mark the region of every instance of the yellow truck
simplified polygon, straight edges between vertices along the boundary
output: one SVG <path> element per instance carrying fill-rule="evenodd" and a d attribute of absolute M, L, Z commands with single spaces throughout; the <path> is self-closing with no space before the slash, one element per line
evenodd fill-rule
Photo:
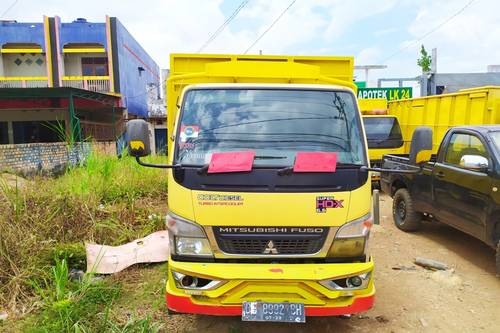
<path fill-rule="evenodd" d="M 168 168 L 168 207 L 167 225 L 170 241 L 166 298 L 168 311 L 214 315 L 236 315 L 247 321 L 305 322 L 306 316 L 332 316 L 357 313 L 370 309 L 374 304 L 373 263 L 367 248 L 371 224 L 371 188 L 366 140 L 353 82 L 353 57 L 324 57 L 173 54 L 170 59 L 171 75 L 167 83 L 168 131 L 169 148 L 168 165 L 150 165 L 139 159 L 150 153 L 147 122 L 140 120 L 129 121 L 127 127 L 128 151 L 141 165 Z"/>
<path fill-rule="evenodd" d="M 388 105 L 388 115 L 399 118 L 404 144 L 404 155 L 409 152 L 410 141 L 415 128 L 422 125 L 431 127 L 433 130 L 433 154 L 437 153 L 439 145 L 448 129 L 455 126 L 472 125 L 500 124 L 500 86 L 487 86 L 461 90 L 455 93 L 429 96 L 404 100 L 391 101 Z"/>
<path fill-rule="evenodd" d="M 400 125 L 397 116 L 387 114 L 387 99 L 358 99 L 359 108 L 362 114 L 365 131 L 367 139 L 369 156 L 371 166 L 376 167 L 381 167 L 384 155 L 389 154 L 404 154 L 404 144 Z M 371 177 L 373 182 L 377 184 L 380 179 L 380 173 L 374 172 Z"/>

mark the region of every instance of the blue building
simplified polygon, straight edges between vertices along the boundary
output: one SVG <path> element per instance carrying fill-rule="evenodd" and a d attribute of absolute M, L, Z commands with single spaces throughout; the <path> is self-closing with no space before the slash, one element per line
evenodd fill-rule
<path fill-rule="evenodd" d="M 58 16 L 54 17 L 44 17 L 42 23 L 19 23 L 15 21 L 0 21 L 0 144 L 15 143 L 46 142 L 56 141 L 54 134 L 47 130 L 47 123 L 63 122 L 67 132 L 77 129 L 80 135 L 98 140 L 115 140 L 120 133 L 125 118 L 148 118 L 148 102 L 152 96 L 159 96 L 160 70 L 156 63 L 126 29 L 117 18 L 107 16 L 104 22 L 95 23 L 79 18 L 70 23 L 63 23 Z"/>

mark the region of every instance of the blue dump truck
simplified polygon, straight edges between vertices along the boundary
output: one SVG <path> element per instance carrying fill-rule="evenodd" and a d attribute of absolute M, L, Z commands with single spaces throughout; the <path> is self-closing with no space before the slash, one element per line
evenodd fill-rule
<path fill-rule="evenodd" d="M 437 220 L 476 237 L 496 250 L 496 272 L 500 275 L 500 124 L 489 126 L 473 126 L 455 127 L 448 130 L 441 143 L 437 154 L 431 156 L 430 161 L 420 165 L 420 173 L 391 173 L 383 172 L 381 178 L 381 189 L 393 198 L 393 216 L 396 227 L 407 232 L 418 230 L 423 219 Z M 413 170 L 416 168 L 407 155 L 385 155 L 383 163 L 383 169 Z"/>

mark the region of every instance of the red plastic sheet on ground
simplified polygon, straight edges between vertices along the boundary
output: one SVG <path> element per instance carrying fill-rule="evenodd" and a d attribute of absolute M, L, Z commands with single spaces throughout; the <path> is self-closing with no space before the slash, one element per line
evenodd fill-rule
<path fill-rule="evenodd" d="M 293 170 L 295 172 L 336 172 L 337 153 L 333 152 L 297 152 Z"/>
<path fill-rule="evenodd" d="M 231 152 L 213 153 L 211 159 L 208 170 L 208 173 L 240 172 L 251 171 L 255 155 L 255 151 L 242 151 L 238 152 Z"/>

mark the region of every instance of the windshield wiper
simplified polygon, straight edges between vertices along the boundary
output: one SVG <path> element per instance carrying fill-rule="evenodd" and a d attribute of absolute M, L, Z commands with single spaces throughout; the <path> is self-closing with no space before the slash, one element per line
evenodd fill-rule
<path fill-rule="evenodd" d="M 262 155 L 256 155 L 254 159 L 264 160 L 267 159 L 287 159 L 287 157 L 285 156 L 278 156 Z"/>
<path fill-rule="evenodd" d="M 353 163 L 347 163 L 337 162 L 336 166 L 342 168 L 360 168 L 364 166 L 365 165 Z M 280 176 L 293 174 L 294 166 L 288 166 L 278 170 L 277 173 Z"/>
<path fill-rule="evenodd" d="M 287 157 L 285 156 L 280 156 L 262 155 L 257 155 L 253 158 L 257 160 L 274 159 L 287 159 Z M 209 163 L 208 163 L 197 169 L 197 173 L 200 175 L 207 174 L 209 167 Z"/>

